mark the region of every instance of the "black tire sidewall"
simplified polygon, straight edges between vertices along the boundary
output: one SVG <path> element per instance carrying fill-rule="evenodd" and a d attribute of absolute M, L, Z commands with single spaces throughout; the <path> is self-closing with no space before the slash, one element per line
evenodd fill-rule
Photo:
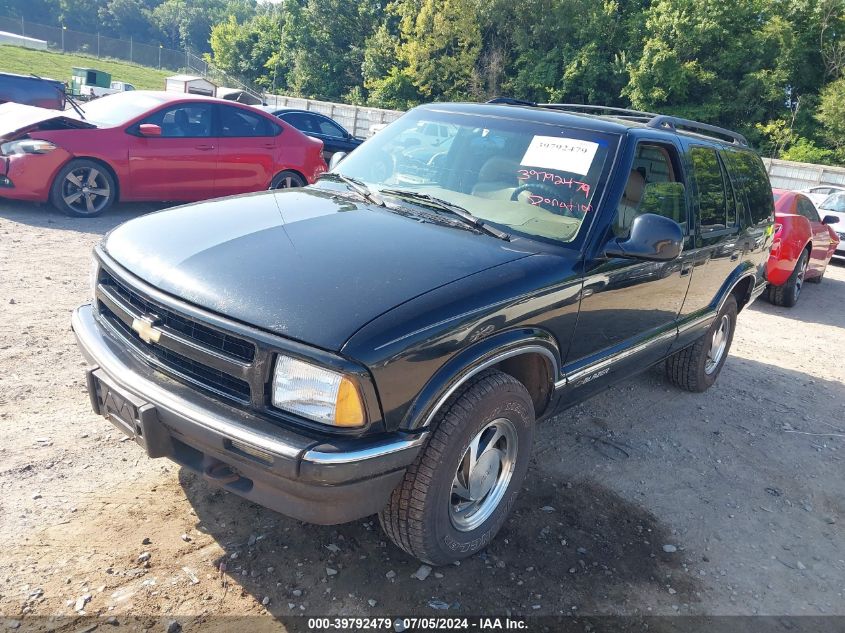
<path fill-rule="evenodd" d="M 73 159 L 60 170 L 52 183 L 50 191 L 50 200 L 54 207 L 68 216 L 82 218 L 91 218 L 99 216 L 111 207 L 117 197 L 117 184 L 109 168 L 99 162 L 83 159 Z M 79 168 L 95 168 L 107 179 L 110 190 L 110 196 L 107 202 L 100 211 L 90 214 L 78 212 L 65 203 L 61 194 L 61 187 L 68 173 Z"/>
<path fill-rule="evenodd" d="M 426 533 L 432 535 L 433 545 L 442 558 L 433 562 L 444 563 L 470 556 L 490 544 L 508 516 L 517 498 L 529 466 L 534 430 L 534 416 L 533 405 L 527 392 L 520 385 L 509 384 L 485 398 L 465 416 L 465 424 L 461 426 L 460 441 L 452 436 L 441 465 L 434 477 L 433 505 L 424 520 Z M 482 525 L 472 531 L 459 531 L 452 524 L 449 513 L 452 482 L 459 463 L 473 438 L 490 422 L 499 418 L 506 418 L 511 421 L 516 431 L 518 446 L 513 475 L 498 507 Z"/>

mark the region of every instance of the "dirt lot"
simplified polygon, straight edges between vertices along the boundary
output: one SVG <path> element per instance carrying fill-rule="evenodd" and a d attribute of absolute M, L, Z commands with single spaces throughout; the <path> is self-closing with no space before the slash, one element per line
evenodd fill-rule
<path fill-rule="evenodd" d="M 741 314 L 731 355 L 715 388 L 703 395 L 686 394 L 668 386 L 657 368 L 624 383 L 538 428 L 533 467 L 513 517 L 487 552 L 455 566 L 437 569 L 424 581 L 411 576 L 420 565 L 386 541 L 374 519 L 333 527 L 308 526 L 215 490 L 168 461 L 150 459 L 91 409 L 84 387 L 83 363 L 69 328 L 70 310 L 86 299 L 90 248 L 104 232 L 148 208 L 125 206 L 97 220 L 71 220 L 46 208 L 0 202 L 0 627 L 41 622 L 33 616 L 76 616 L 76 607 L 93 616 L 143 615 L 150 625 L 173 616 L 188 630 L 214 615 L 515 614 L 845 614 L 845 363 L 845 266 L 830 267 L 822 286 L 808 285 L 796 309 L 776 308 L 761 300 Z M 138 560 L 148 552 L 148 567 Z"/>

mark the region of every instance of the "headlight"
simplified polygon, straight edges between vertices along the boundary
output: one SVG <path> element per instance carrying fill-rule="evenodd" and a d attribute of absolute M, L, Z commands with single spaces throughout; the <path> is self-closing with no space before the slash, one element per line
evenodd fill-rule
<path fill-rule="evenodd" d="M 96 297 L 96 290 L 98 281 L 99 271 L 99 264 L 97 258 L 92 258 L 91 264 L 89 272 L 89 280 L 90 298 L 93 299 Z"/>
<path fill-rule="evenodd" d="M 17 140 L 0 145 L 0 154 L 6 155 L 37 154 L 46 154 L 56 149 L 55 145 L 47 141 L 34 139 Z"/>
<path fill-rule="evenodd" d="M 366 418 L 360 394 L 355 384 L 347 377 L 342 374 L 283 355 L 278 355 L 273 379 L 272 402 L 274 407 L 291 412 L 324 424 L 340 427 L 360 427 L 366 422 Z"/>

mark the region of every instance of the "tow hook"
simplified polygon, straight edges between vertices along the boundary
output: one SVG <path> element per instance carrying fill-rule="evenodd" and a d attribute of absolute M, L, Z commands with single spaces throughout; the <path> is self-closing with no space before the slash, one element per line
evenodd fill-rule
<path fill-rule="evenodd" d="M 206 467 L 204 471 L 204 476 L 213 481 L 222 484 L 230 484 L 240 480 L 240 475 L 232 469 L 229 465 L 222 462 L 217 462 Z"/>

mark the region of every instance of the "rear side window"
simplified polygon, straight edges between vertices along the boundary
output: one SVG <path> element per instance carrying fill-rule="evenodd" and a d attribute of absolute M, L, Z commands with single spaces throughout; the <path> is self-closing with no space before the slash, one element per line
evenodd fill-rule
<path fill-rule="evenodd" d="M 262 137 L 275 136 L 279 131 L 278 127 L 262 115 L 239 108 L 224 106 L 220 106 L 221 130 L 223 137 Z"/>
<path fill-rule="evenodd" d="M 729 218 L 728 194 L 726 190 L 720 162 L 714 149 L 700 147 L 696 147 L 691 150 L 694 177 L 697 190 L 699 205 L 699 219 L 702 232 L 721 230 L 734 225 L 735 219 L 735 213 L 731 213 Z"/>
<path fill-rule="evenodd" d="M 812 222 L 820 222 L 820 219 L 815 207 L 810 200 L 800 195 L 797 200 L 797 210 L 799 214 L 805 217 Z"/>
<path fill-rule="evenodd" d="M 757 225 L 767 224 L 773 221 L 774 209 L 774 199 L 765 168 L 761 160 L 755 155 L 748 151 L 727 150 L 722 153 L 737 191 L 737 199 L 742 201 L 750 216 L 752 224 Z"/>

